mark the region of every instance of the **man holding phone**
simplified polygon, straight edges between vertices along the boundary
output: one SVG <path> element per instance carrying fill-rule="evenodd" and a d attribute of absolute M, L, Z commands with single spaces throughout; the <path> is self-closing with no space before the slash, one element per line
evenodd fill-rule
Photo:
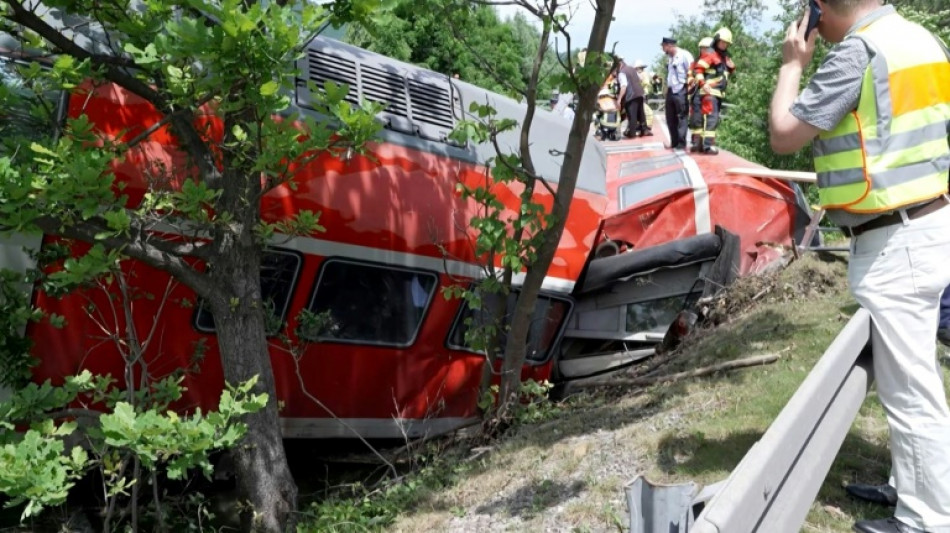
<path fill-rule="evenodd" d="M 812 141 L 821 205 L 851 239 L 849 282 L 854 298 L 871 313 L 874 374 L 878 395 L 888 417 L 893 475 L 897 496 L 894 518 L 857 521 L 853 530 L 865 533 L 950 533 L 950 416 L 936 354 L 938 303 L 942 291 L 950 282 L 950 271 L 945 264 L 950 254 L 950 210 L 946 184 L 950 163 L 947 134 L 950 123 L 950 65 L 944 46 L 930 32 L 898 15 L 892 6 L 882 6 L 880 0 L 812 0 L 801 22 L 790 25 L 783 46 L 783 60 L 770 110 L 770 137 L 774 151 L 792 154 Z M 797 95 L 801 76 L 814 54 L 816 34 L 835 44 L 803 92 Z"/>

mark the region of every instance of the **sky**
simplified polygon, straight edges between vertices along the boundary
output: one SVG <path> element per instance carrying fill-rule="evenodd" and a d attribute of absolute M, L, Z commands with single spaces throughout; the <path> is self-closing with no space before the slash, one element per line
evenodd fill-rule
<path fill-rule="evenodd" d="M 703 0 L 618 0 L 606 45 L 608 51 L 616 41 L 616 51 L 630 63 L 639 59 L 651 66 L 662 53 L 660 46 L 661 39 L 669 34 L 670 27 L 674 24 L 677 14 L 687 16 L 701 15 Z M 573 48 L 578 49 L 586 46 L 594 17 L 594 12 L 590 5 L 590 0 L 574 0 L 572 5 L 575 12 L 569 27 Z M 503 18 L 512 16 L 521 8 L 510 6 L 496 6 Z M 774 17 L 774 13 L 767 12 L 763 18 L 768 21 Z M 758 29 L 771 29 L 764 26 Z M 532 20 L 529 13 L 527 19 Z"/>

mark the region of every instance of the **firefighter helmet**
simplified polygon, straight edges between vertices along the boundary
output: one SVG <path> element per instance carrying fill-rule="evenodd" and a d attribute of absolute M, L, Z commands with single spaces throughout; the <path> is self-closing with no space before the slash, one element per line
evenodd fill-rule
<path fill-rule="evenodd" d="M 713 38 L 709 37 L 703 37 L 698 43 L 699 48 L 707 48 L 712 46 L 713 44 Z"/>
<path fill-rule="evenodd" d="M 733 39 L 732 32 L 726 27 L 721 27 L 716 33 L 714 37 L 715 40 L 719 40 L 727 43 L 731 45 L 733 43 Z"/>

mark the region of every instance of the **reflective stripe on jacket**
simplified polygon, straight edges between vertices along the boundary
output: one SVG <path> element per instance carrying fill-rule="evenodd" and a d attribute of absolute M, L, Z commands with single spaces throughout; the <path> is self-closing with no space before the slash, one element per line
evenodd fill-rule
<path fill-rule="evenodd" d="M 700 58 L 694 65 L 695 79 L 696 77 L 698 87 L 707 87 L 707 94 L 721 98 L 726 85 L 727 79 L 726 68 L 724 63 L 715 51 L 710 51 L 702 54 Z"/>
<path fill-rule="evenodd" d="M 950 65 L 945 47 L 928 31 L 896 14 L 883 17 L 854 33 L 850 38 L 860 38 L 867 47 L 871 61 L 865 71 L 858 106 L 831 131 L 821 133 L 814 144 L 814 160 L 818 179 L 820 204 L 826 208 L 836 208 L 855 213 L 872 213 L 889 211 L 933 198 L 947 192 L 950 155 L 947 136 L 950 119 Z"/>

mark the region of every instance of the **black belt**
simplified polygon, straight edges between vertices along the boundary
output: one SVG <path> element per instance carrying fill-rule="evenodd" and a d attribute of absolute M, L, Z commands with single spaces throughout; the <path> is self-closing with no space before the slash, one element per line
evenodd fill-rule
<path fill-rule="evenodd" d="M 904 222 L 900 210 L 875 218 L 868 222 L 856 226 L 843 228 L 844 232 L 854 237 L 858 236 L 870 230 L 876 229 L 893 225 Z M 912 220 L 925 216 L 934 212 L 947 205 L 947 198 L 942 195 L 923 204 L 904 210 L 908 219 Z"/>

